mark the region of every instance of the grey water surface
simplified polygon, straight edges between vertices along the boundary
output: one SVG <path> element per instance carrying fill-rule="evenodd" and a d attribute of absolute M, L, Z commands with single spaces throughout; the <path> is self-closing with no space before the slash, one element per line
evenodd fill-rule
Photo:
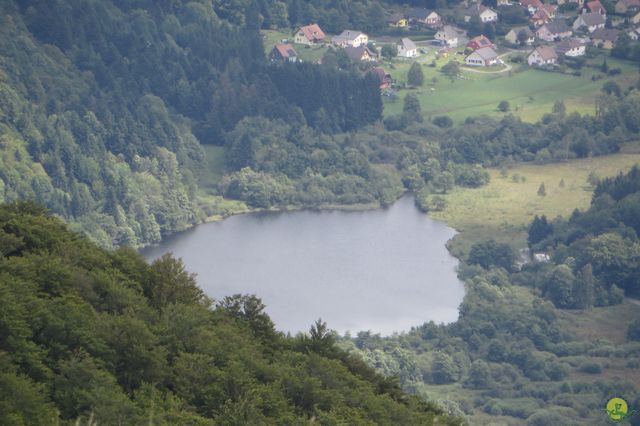
<path fill-rule="evenodd" d="M 332 328 L 340 332 L 369 330 L 384 335 L 408 330 L 430 320 L 447 323 L 457 320 L 459 306 L 464 295 L 463 285 L 456 277 L 457 260 L 448 253 L 445 244 L 456 232 L 442 222 L 432 220 L 415 208 L 412 197 L 406 195 L 389 208 L 364 211 L 302 211 L 246 214 L 211 223 L 204 224 L 165 239 L 161 245 L 145 249 L 141 252 L 150 261 L 168 252 L 182 258 L 188 270 L 197 274 L 200 287 L 215 300 L 237 293 L 258 295 L 267 306 L 266 310 L 279 330 L 291 332 L 306 331 L 316 319 L 321 318 Z"/>

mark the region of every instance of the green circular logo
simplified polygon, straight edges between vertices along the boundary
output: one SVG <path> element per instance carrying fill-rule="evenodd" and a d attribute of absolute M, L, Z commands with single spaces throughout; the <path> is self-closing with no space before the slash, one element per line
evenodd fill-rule
<path fill-rule="evenodd" d="M 627 417 L 629 408 L 627 402 L 623 399 L 619 397 L 614 397 L 609 400 L 606 405 L 605 409 L 610 420 L 617 423 L 621 421 Z"/>

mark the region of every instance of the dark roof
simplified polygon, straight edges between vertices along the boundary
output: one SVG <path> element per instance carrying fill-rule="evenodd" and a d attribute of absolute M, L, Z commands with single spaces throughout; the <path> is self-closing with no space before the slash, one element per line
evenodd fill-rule
<path fill-rule="evenodd" d="M 529 37 L 534 37 L 534 34 L 532 30 L 527 26 L 520 26 L 518 27 L 514 27 L 511 29 L 516 35 L 517 36 L 520 32 L 524 31 L 528 38 Z"/>
<path fill-rule="evenodd" d="M 618 30 L 612 29 L 601 28 L 596 30 L 592 33 L 591 38 L 593 39 L 616 42 L 617 41 L 618 35 Z"/>
<path fill-rule="evenodd" d="M 583 43 L 577 40 L 573 39 L 568 39 L 570 40 L 565 40 L 557 43 L 555 47 L 557 53 L 563 55 L 570 50 L 584 45 Z"/>
<path fill-rule="evenodd" d="M 361 60 L 366 50 L 367 53 L 368 51 L 369 56 L 373 56 L 373 54 L 367 47 L 363 46 L 354 47 L 352 46 L 348 46 L 344 48 L 346 54 L 348 55 L 350 59 L 355 60 Z"/>
<path fill-rule="evenodd" d="M 373 67 L 369 72 L 376 76 L 381 84 L 387 82 L 387 83 L 391 81 L 391 76 L 381 67 Z"/>
<path fill-rule="evenodd" d="M 468 7 L 465 11 L 465 15 L 468 16 L 477 16 L 479 15 L 488 8 L 483 5 L 479 3 L 475 3 Z"/>
<path fill-rule="evenodd" d="M 583 22 L 588 26 L 593 26 L 605 24 L 606 20 L 601 14 L 597 13 L 584 13 L 586 14 L 581 14 L 578 19 L 582 18 Z"/>
<path fill-rule="evenodd" d="M 422 8 L 413 8 L 408 11 L 407 16 L 407 17 L 411 19 L 424 20 L 434 11 L 426 9 Z"/>
<path fill-rule="evenodd" d="M 405 19 L 404 15 L 400 13 L 395 13 L 391 15 L 386 19 L 386 22 L 391 23 L 395 23 L 403 19 Z"/>
<path fill-rule="evenodd" d="M 546 24 L 545 25 L 549 32 L 553 34 L 559 34 L 567 32 L 571 32 L 571 30 L 564 20 L 560 20 L 556 19 L 556 20 L 551 21 Z"/>

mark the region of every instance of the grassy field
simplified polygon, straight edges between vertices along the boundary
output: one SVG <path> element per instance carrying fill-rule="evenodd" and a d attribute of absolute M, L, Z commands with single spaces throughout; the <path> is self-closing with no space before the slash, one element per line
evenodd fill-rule
<path fill-rule="evenodd" d="M 522 248 L 526 243 L 526 228 L 535 215 L 545 215 L 550 218 L 561 216 L 567 217 L 575 208 L 584 209 L 590 205 L 592 189 L 586 182 L 588 176 L 592 171 L 597 173 L 600 177 L 611 176 L 628 169 L 635 164 L 640 162 L 640 154 L 633 152 L 545 165 L 521 164 L 507 170 L 507 176 L 502 176 L 501 171 L 496 169 L 490 169 L 491 180 L 488 185 L 477 189 L 457 188 L 445 196 L 447 205 L 444 211 L 431 213 L 432 217 L 443 220 L 465 235 L 455 237 L 451 244 L 451 249 L 455 256 L 466 252 L 471 243 L 481 239 L 490 238 L 502 239 Z M 541 183 L 545 183 L 546 197 L 538 196 L 537 192 Z M 559 185 L 564 180 L 564 186 Z"/>
<path fill-rule="evenodd" d="M 514 64 L 512 70 L 504 73 L 481 73 L 463 70 L 462 77 L 451 80 L 438 70 L 451 59 L 462 61 L 464 57 L 460 55 L 453 55 L 448 58 L 441 58 L 436 61 L 436 68 L 428 65 L 435 59 L 431 53 L 417 59 L 423 66 L 425 77 L 425 85 L 420 89 L 400 91 L 398 99 L 385 104 L 384 115 L 400 114 L 404 98 L 409 92 L 418 95 L 425 117 L 440 115 L 448 115 L 458 124 L 469 116 L 484 114 L 495 116 L 504 115 L 496 109 L 499 102 L 505 100 L 510 103 L 512 113 L 528 121 L 536 121 L 544 114 L 550 112 L 554 103 L 558 100 L 564 100 L 567 110 L 594 114 L 595 100 L 603 84 L 614 77 L 608 77 L 593 82 L 591 78 L 595 74 L 601 74 L 597 69 L 585 66 L 582 70 L 582 76 L 573 76 L 542 71 Z M 638 68 L 627 62 L 606 58 L 610 68 L 620 68 L 623 73 L 614 78 L 624 87 L 637 83 L 638 79 Z M 411 62 L 396 60 L 384 66 L 398 82 L 406 82 L 406 75 Z M 604 58 L 600 56 L 589 61 L 593 65 L 600 65 Z"/>

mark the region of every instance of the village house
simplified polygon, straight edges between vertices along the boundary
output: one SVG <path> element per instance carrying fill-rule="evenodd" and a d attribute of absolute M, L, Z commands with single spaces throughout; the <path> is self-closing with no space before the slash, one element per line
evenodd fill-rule
<path fill-rule="evenodd" d="M 491 47 L 484 47 L 474 51 L 465 58 L 465 63 L 469 66 L 482 66 L 484 67 L 494 65 L 498 62 L 498 55 L 496 51 Z"/>
<path fill-rule="evenodd" d="M 437 12 L 430 10 L 422 8 L 411 8 L 407 14 L 410 23 L 424 25 L 436 28 L 442 26 L 442 18 Z"/>
<path fill-rule="evenodd" d="M 615 12 L 621 15 L 624 15 L 628 13 L 632 13 L 640 10 L 640 0 L 619 0 L 615 5 Z"/>
<path fill-rule="evenodd" d="M 633 25 L 637 25 L 640 24 L 640 12 L 638 12 L 630 20 Z"/>
<path fill-rule="evenodd" d="M 498 21 L 498 14 L 493 10 L 483 5 L 479 2 L 474 3 L 466 9 L 464 17 L 465 22 L 469 22 L 472 18 L 472 17 L 477 16 L 481 22 L 485 23 Z"/>
<path fill-rule="evenodd" d="M 568 40 L 564 40 L 556 44 L 555 49 L 558 56 L 576 57 L 585 55 L 586 51 L 586 47 L 585 43 L 575 39 L 570 39 Z"/>
<path fill-rule="evenodd" d="M 528 56 L 527 61 L 530 66 L 552 65 L 556 64 L 558 57 L 554 47 L 550 46 L 537 46 Z"/>
<path fill-rule="evenodd" d="M 440 41 L 449 47 L 457 47 L 460 41 L 460 37 L 464 35 L 464 31 L 452 26 L 446 25 L 435 34 L 435 39 Z"/>
<path fill-rule="evenodd" d="M 638 41 L 640 38 L 640 30 L 638 29 L 632 29 L 628 31 L 627 34 L 632 41 Z"/>
<path fill-rule="evenodd" d="M 553 13 L 553 17 L 550 13 L 548 8 L 544 7 L 539 9 L 530 17 L 530 21 L 535 27 L 539 27 L 551 21 L 555 15 L 555 10 Z"/>
<path fill-rule="evenodd" d="M 599 29 L 595 31 L 591 34 L 591 40 L 594 46 L 606 49 L 613 49 L 618 38 L 618 30 L 604 28 L 606 29 Z"/>
<path fill-rule="evenodd" d="M 397 46 L 397 55 L 400 57 L 409 58 L 418 57 L 418 50 L 416 45 L 413 41 L 408 38 L 402 38 L 401 42 Z"/>
<path fill-rule="evenodd" d="M 359 31 L 349 30 L 344 30 L 341 34 L 332 38 L 332 43 L 338 46 L 343 47 L 351 46 L 352 47 L 366 46 L 368 43 L 368 35 L 364 33 Z"/>
<path fill-rule="evenodd" d="M 324 43 L 326 36 L 320 27 L 316 24 L 312 24 L 305 26 L 301 27 L 295 34 L 294 39 L 294 43 L 299 44 L 311 45 L 315 44 Z"/>
<path fill-rule="evenodd" d="M 597 13 L 602 15 L 606 17 L 607 12 L 606 11 L 606 10 L 599 0 L 594 0 L 586 3 L 582 8 L 582 13 Z"/>
<path fill-rule="evenodd" d="M 512 44 L 520 44 L 520 40 L 524 40 L 524 44 L 528 45 L 532 45 L 535 41 L 535 35 L 531 29 L 527 26 L 521 26 L 519 27 L 514 27 L 505 35 L 505 39 Z M 519 36 L 522 31 L 525 36 Z"/>
<path fill-rule="evenodd" d="M 271 51 L 269 55 L 270 61 L 275 62 L 296 62 L 298 58 L 295 50 L 291 44 L 287 43 L 283 44 L 277 44 Z"/>
<path fill-rule="evenodd" d="M 367 62 L 374 61 L 376 58 L 376 54 L 369 49 L 366 45 L 363 45 L 355 47 L 349 45 L 344 48 L 344 50 L 347 55 L 352 61 L 356 61 Z"/>
<path fill-rule="evenodd" d="M 572 30 L 568 26 L 564 20 L 557 19 L 555 20 L 543 25 L 543 26 L 536 30 L 536 37 L 542 40 L 551 42 L 551 41 L 563 39 L 570 37 L 572 34 Z"/>
<path fill-rule="evenodd" d="M 390 87 L 392 83 L 392 78 L 390 74 L 385 71 L 382 67 L 373 67 L 369 72 L 377 77 L 380 84 L 380 89 L 385 89 Z"/>
<path fill-rule="evenodd" d="M 526 9 L 527 12 L 531 15 L 533 14 L 540 9 L 543 5 L 542 1 L 540 0 L 521 0 L 520 3 L 521 6 Z"/>
<path fill-rule="evenodd" d="M 606 19 L 604 16 L 597 13 L 585 13 L 578 16 L 574 22 L 572 27 L 574 31 L 576 31 L 582 28 L 586 28 L 590 34 L 591 33 L 600 28 L 604 28 L 606 23 Z"/>
<path fill-rule="evenodd" d="M 481 35 L 471 39 L 466 45 L 467 48 L 470 48 L 474 50 L 480 49 L 486 47 L 493 47 L 493 43 L 486 36 L 482 35 Z"/>
<path fill-rule="evenodd" d="M 497 7 L 506 6 L 510 6 L 513 4 L 508 0 L 497 0 L 496 5 L 497 3 Z"/>
<path fill-rule="evenodd" d="M 386 20 L 387 24 L 391 27 L 400 28 L 408 27 L 409 23 L 409 21 L 403 14 L 399 13 L 395 13 L 386 18 Z"/>

